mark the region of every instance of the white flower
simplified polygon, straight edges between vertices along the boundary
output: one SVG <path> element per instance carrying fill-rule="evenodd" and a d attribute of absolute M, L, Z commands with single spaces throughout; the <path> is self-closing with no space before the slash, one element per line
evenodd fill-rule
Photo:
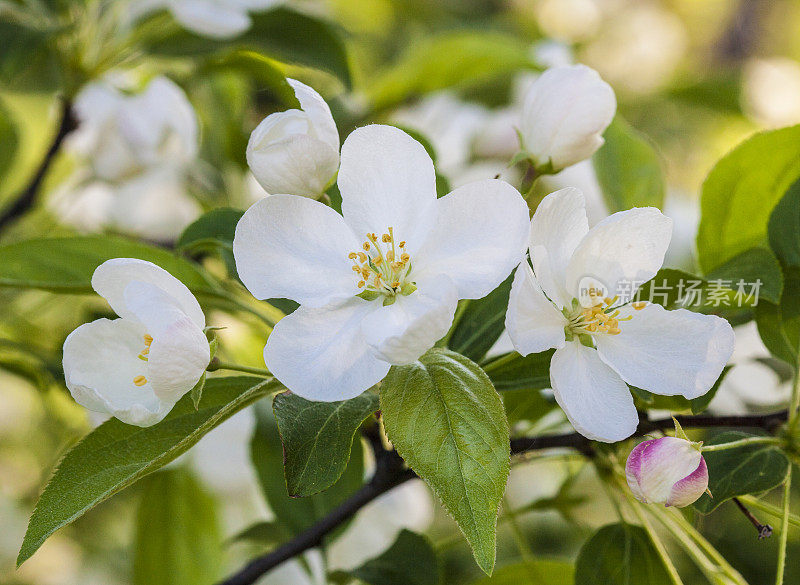
<path fill-rule="evenodd" d="M 637 208 L 613 214 L 589 230 L 581 192 L 570 187 L 544 197 L 531 222 L 530 255 L 534 270 L 525 261 L 518 267 L 512 287 L 505 325 L 518 352 L 524 355 L 556 347 L 549 372 L 555 397 L 577 431 L 589 438 L 610 442 L 623 439 L 634 433 L 639 419 L 627 384 L 661 395 L 682 395 L 690 400 L 706 393 L 716 381 L 733 350 L 734 334 L 728 322 L 718 317 L 694 313 L 684 309 L 669 311 L 656 304 L 631 302 L 639 285 L 652 278 L 661 266 L 671 235 L 671 220 L 654 208 Z"/>
<path fill-rule="evenodd" d="M 633 449 L 626 462 L 626 476 L 627 482 L 635 498 L 644 503 L 662 504 L 668 506 L 685 507 L 697 500 L 707 489 L 709 477 L 706 463 L 701 454 L 699 444 L 677 437 L 666 436 L 661 438 L 644 441 Z"/>
<path fill-rule="evenodd" d="M 588 158 L 604 144 L 602 134 L 611 122 L 616 110 L 616 99 L 612 88 L 592 69 L 582 64 L 548 69 L 532 84 L 524 100 L 520 131 L 523 150 L 529 154 L 537 168 L 555 172 Z"/>
<path fill-rule="evenodd" d="M 342 198 L 342 216 L 320 202 L 297 196 L 273 195 L 253 204 L 238 224 L 233 246 L 238 272 L 246 287 L 259 299 L 283 297 L 297 301 L 302 306 L 276 325 L 263 352 L 267 366 L 290 390 L 308 399 L 330 401 L 353 398 L 383 378 L 392 364 L 412 363 L 446 333 L 451 324 L 458 298 L 481 298 L 495 288 L 522 258 L 529 229 L 527 205 L 516 190 L 505 182 L 490 179 L 465 185 L 437 201 L 433 163 L 422 146 L 399 129 L 373 124 L 354 131 L 343 144 L 338 183 Z"/>
<path fill-rule="evenodd" d="M 131 177 L 150 167 L 164 164 L 183 165 L 194 160 L 198 150 L 198 124 L 196 115 L 183 90 L 167 78 L 161 76 L 153 79 L 141 94 L 127 95 L 109 83 L 97 82 L 87 85 L 76 98 L 75 110 L 80 123 L 77 142 L 89 159 L 97 176 L 106 180 L 116 181 Z"/>
<path fill-rule="evenodd" d="M 61 221 L 82 231 L 95 232 L 105 228 L 111 228 L 122 233 L 135 235 L 156 241 L 170 241 L 175 239 L 185 227 L 200 215 L 202 210 L 199 204 L 187 191 L 184 177 L 181 171 L 165 165 L 146 170 L 126 180 L 116 183 L 101 181 L 80 182 L 76 185 L 68 184 L 53 196 L 50 205 Z"/>
<path fill-rule="evenodd" d="M 157 10 L 166 9 L 185 28 L 199 35 L 217 39 L 225 39 L 238 36 L 248 30 L 253 25 L 249 12 L 266 11 L 282 3 L 284 0 L 138 0 L 131 4 L 129 17 L 133 22 Z"/>
<path fill-rule="evenodd" d="M 288 78 L 302 109 L 292 109 L 272 114 L 263 120 L 251 134 L 246 153 L 248 163 L 253 174 L 264 189 L 271 194 L 292 194 L 318 199 L 333 180 L 339 166 L 339 135 L 328 105 L 315 90 L 295 80 Z"/>
<path fill-rule="evenodd" d="M 113 320 L 104 318 L 79 326 L 65 340 L 63 362 L 66 384 L 75 400 L 89 410 L 111 414 L 125 423 L 149 427 L 164 418 L 178 400 L 198 382 L 210 360 L 209 344 L 204 333 L 205 317 L 197 301 L 185 285 L 161 268 L 149 262 L 131 258 L 119 258 L 105 261 L 95 270 L 92 280 L 93 289 L 106 299 L 120 318 Z"/>

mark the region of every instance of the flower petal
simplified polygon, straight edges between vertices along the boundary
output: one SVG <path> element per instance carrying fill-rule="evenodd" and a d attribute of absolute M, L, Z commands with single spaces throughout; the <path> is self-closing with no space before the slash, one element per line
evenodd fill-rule
<path fill-rule="evenodd" d="M 626 461 L 625 472 L 627 484 L 636 499 L 642 502 L 646 502 L 646 497 L 641 487 L 642 475 L 642 467 L 643 455 L 650 441 L 643 441 L 634 447 L 630 453 Z"/>
<path fill-rule="evenodd" d="M 193 388 L 203 374 L 210 361 L 210 350 L 208 341 L 203 331 L 197 328 L 189 319 L 184 317 L 170 323 L 153 339 L 148 357 L 148 380 L 155 393 L 163 402 L 174 403 Z"/>
<path fill-rule="evenodd" d="M 639 477 L 639 484 L 644 496 L 644 502 L 666 503 L 674 485 L 694 472 L 702 460 L 701 453 L 688 441 L 676 437 L 666 436 L 655 440 L 646 441 L 646 446 L 641 455 L 641 463 Z"/>
<path fill-rule="evenodd" d="M 672 221 L 655 208 L 644 208 L 636 208 L 613 214 L 593 227 L 578 245 L 568 265 L 566 273 L 567 291 L 586 306 L 593 304 L 587 292 L 590 286 L 602 286 L 605 296 L 619 295 L 621 303 L 631 299 L 640 284 L 652 278 L 661 267 L 672 234 Z"/>
<path fill-rule="evenodd" d="M 436 197 L 435 174 L 432 161 L 422 145 L 404 132 L 394 127 L 382 125 L 370 125 L 356 129 L 346 140 L 342 148 L 338 184 L 342 197 L 342 211 L 345 221 L 359 237 L 372 232 L 381 233 L 392 226 L 398 240 L 408 241 L 407 249 L 413 258 L 430 232 L 436 220 Z"/>
<path fill-rule="evenodd" d="M 66 385 L 77 403 L 92 411 L 111 414 L 123 422 L 139 426 L 150 426 L 162 420 L 174 404 L 161 402 L 150 384 L 136 386 L 132 380 L 147 373 L 147 363 L 136 358 L 143 348 L 144 326 L 140 323 L 123 319 L 100 319 L 77 327 L 65 340 L 63 351 L 63 364 Z"/>
<path fill-rule="evenodd" d="M 304 305 L 318 307 L 356 295 L 358 279 L 352 269 L 353 264 L 347 254 L 360 249 L 360 244 L 338 213 L 321 203 L 293 195 L 275 195 L 260 200 L 248 209 L 236 227 L 233 248 L 238 273 L 243 283 L 257 299 L 288 298 Z"/>
<path fill-rule="evenodd" d="M 517 269 L 511 290 L 505 322 L 508 333 L 517 352 L 523 355 L 541 352 L 551 348 L 562 348 L 566 342 L 564 329 L 566 322 L 564 315 L 546 298 L 536 283 L 533 273 L 527 262 L 523 261 Z"/>
<path fill-rule="evenodd" d="M 317 199 L 336 175 L 339 163 L 338 136 L 335 147 L 325 140 L 330 140 L 327 129 L 322 131 L 324 139 L 317 135 L 309 114 L 299 110 L 294 109 L 272 114 L 263 120 L 251 134 L 246 151 L 247 162 L 253 174 L 261 186 L 270 194 L 292 194 Z"/>
<path fill-rule="evenodd" d="M 210 0 L 172 0 L 169 4 L 170 11 L 181 24 L 190 30 L 204 36 L 221 39 L 234 37 L 246 31 L 251 25 L 250 17 L 244 9 L 221 2 Z"/>
<path fill-rule="evenodd" d="M 445 274 L 455 283 L 459 298 L 475 299 L 484 297 L 504 280 L 523 257 L 530 228 L 527 205 L 517 190 L 504 181 L 488 179 L 470 183 L 459 188 L 437 201 L 436 223 L 428 238 L 417 254 L 412 255 L 415 276 Z"/>
<path fill-rule="evenodd" d="M 336 307 L 316 308 L 301 307 L 277 323 L 268 339 L 264 352 L 264 359 L 267 367 L 289 390 L 309 400 L 322 401 L 336 401 L 349 399 L 357 396 L 383 378 L 391 367 L 388 363 L 378 359 L 363 338 L 361 323 L 368 314 L 376 308 L 374 303 L 355 298 L 344 304 Z"/>
<path fill-rule="evenodd" d="M 592 69 L 584 65 L 571 65 L 546 70 L 531 86 L 525 97 L 520 128 L 525 149 L 531 153 L 538 165 L 546 165 L 549 161 L 556 171 L 588 158 L 603 144 L 602 133 L 611 122 L 616 110 L 616 99 L 612 88 Z"/>
<path fill-rule="evenodd" d="M 563 308 L 569 305 L 573 297 L 566 289 L 566 275 L 567 267 L 576 248 L 589 231 L 584 197 L 581 191 L 575 188 L 569 187 L 549 194 L 538 205 L 531 221 L 530 250 L 532 260 L 537 277 L 546 294 Z M 547 253 L 547 259 L 541 258 L 541 252 L 537 252 L 538 247 L 544 247 Z M 545 272 L 549 273 L 548 279 L 542 278 Z"/>
<path fill-rule="evenodd" d="M 362 330 L 366 341 L 375 351 L 380 358 L 394 365 L 408 364 L 414 362 L 447 333 L 452 323 L 458 299 L 455 286 L 446 276 L 440 276 L 428 282 L 417 284 L 421 287 L 409 296 L 398 295 L 394 304 L 381 307 L 368 315 L 362 323 Z"/>
<path fill-rule="evenodd" d="M 627 386 L 618 375 L 599 359 L 596 351 L 577 342 L 571 342 L 556 350 L 551 362 L 550 375 L 555 398 L 576 430 L 589 439 L 607 442 L 615 442 L 626 438 L 635 432 L 638 422 L 638 417 L 631 394 Z"/>
<path fill-rule="evenodd" d="M 649 304 L 637 312 L 628 307 L 620 316 L 632 315 L 632 319 L 619 322 L 620 335 L 597 334 L 594 338 L 600 358 L 617 372 L 629 384 L 657 394 L 666 395 L 682 395 L 690 400 L 705 394 L 717 380 L 733 351 L 734 335 L 732 328 L 726 320 L 716 316 L 699 314 L 683 309 L 669 311 L 657 304 Z"/>
<path fill-rule="evenodd" d="M 195 297 L 183 283 L 162 268 L 150 262 L 133 258 L 117 258 L 109 260 L 98 266 L 92 277 L 92 286 L 95 291 L 106 299 L 117 314 L 121 317 L 128 319 L 137 319 L 136 315 L 127 307 L 125 300 L 125 289 L 131 282 L 138 281 L 151 284 L 159 288 L 172 298 L 180 309 L 201 329 L 205 326 L 205 317 L 201 308 Z"/>
<path fill-rule="evenodd" d="M 291 85 L 303 111 L 308 117 L 311 123 L 310 134 L 326 143 L 338 153 L 340 145 L 339 133 L 329 107 L 323 98 L 312 88 L 294 79 L 287 78 L 287 82 Z"/>
<path fill-rule="evenodd" d="M 689 505 L 696 501 L 708 488 L 709 476 L 706 461 L 701 457 L 700 461 L 696 469 L 689 475 L 674 484 L 665 503 L 666 506 L 684 507 Z"/>

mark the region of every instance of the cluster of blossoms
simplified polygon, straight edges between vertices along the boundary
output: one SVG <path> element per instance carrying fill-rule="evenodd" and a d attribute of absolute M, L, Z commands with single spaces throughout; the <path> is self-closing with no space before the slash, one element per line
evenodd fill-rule
<path fill-rule="evenodd" d="M 118 87 L 122 82 L 109 79 L 88 84 L 76 97 L 74 110 L 79 122 L 79 131 L 70 139 L 73 150 L 91 164 L 78 170 L 52 202 L 54 209 L 64 222 L 86 231 L 95 231 L 105 227 L 159 241 L 170 240 L 201 213 L 200 206 L 187 190 L 187 177 L 191 166 L 196 160 L 199 148 L 199 130 L 197 116 L 184 91 L 168 78 L 160 76 L 151 80 L 142 91 L 128 94 Z"/>
<path fill-rule="evenodd" d="M 635 286 L 622 295 L 613 294 L 621 282 L 645 283 L 662 265 L 672 232 L 672 221 L 655 208 L 637 208 L 614 214 L 589 229 L 584 196 L 572 187 L 545 196 L 531 220 L 527 203 L 513 186 L 496 178 L 469 182 L 438 199 L 433 162 L 423 146 L 397 127 L 373 124 L 354 130 L 342 144 L 328 105 L 312 88 L 290 79 L 301 108 L 269 115 L 252 133 L 246 157 L 256 179 L 270 195 L 251 206 L 237 225 L 233 247 L 239 277 L 257 299 L 288 298 L 301 306 L 276 324 L 263 350 L 266 367 L 291 391 L 310 400 L 335 401 L 353 398 L 382 380 L 392 366 L 413 363 L 449 331 L 459 300 L 484 298 L 516 269 L 505 324 L 516 351 L 523 355 L 555 348 L 549 373 L 555 398 L 577 431 L 592 439 L 611 442 L 631 436 L 639 419 L 628 384 L 658 394 L 695 398 L 710 390 L 733 351 L 733 331 L 725 319 L 634 300 Z M 101 320 L 78 328 L 65 343 L 66 382 L 77 400 L 91 409 L 105 411 L 133 424 L 154 424 L 198 381 L 209 360 L 202 311 L 186 288 L 155 266 L 131 260 L 116 260 L 99 267 L 92 284 L 122 317 L 116 321 Z M 588 158 L 603 144 L 602 134 L 616 113 L 614 92 L 593 70 L 577 64 L 548 70 L 527 90 L 519 124 L 520 156 L 538 173 L 554 173 Z M 698 486 L 703 459 L 691 455 L 669 492 L 651 486 L 646 477 L 663 453 L 686 450 L 669 437 L 637 448 L 628 468 L 636 497 L 680 505 L 687 500 L 683 486 Z M 342 199 L 341 214 L 318 200 L 336 181 Z M 101 372 L 98 366 L 111 353 L 125 355 L 115 372 Z"/>

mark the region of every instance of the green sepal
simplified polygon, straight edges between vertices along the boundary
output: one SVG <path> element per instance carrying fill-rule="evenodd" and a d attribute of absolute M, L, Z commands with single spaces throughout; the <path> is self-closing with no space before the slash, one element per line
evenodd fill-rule
<path fill-rule="evenodd" d="M 381 294 L 375 291 L 369 290 L 365 290 L 355 295 L 358 297 L 363 299 L 367 301 L 371 301 L 375 300 L 381 296 Z"/>
<path fill-rule="evenodd" d="M 401 294 L 405 296 L 407 296 L 411 294 L 417 290 L 415 283 L 405 283 L 402 287 L 400 293 Z"/>
<path fill-rule="evenodd" d="M 395 303 L 396 301 L 396 296 L 394 295 L 389 295 L 391 296 L 386 296 L 383 300 L 383 306 L 389 306 Z"/>
<path fill-rule="evenodd" d="M 195 410 L 195 411 L 199 410 L 199 406 L 202 396 L 203 391 L 206 381 L 206 372 L 203 372 L 200 378 L 193 388 L 191 389 L 190 394 Z"/>

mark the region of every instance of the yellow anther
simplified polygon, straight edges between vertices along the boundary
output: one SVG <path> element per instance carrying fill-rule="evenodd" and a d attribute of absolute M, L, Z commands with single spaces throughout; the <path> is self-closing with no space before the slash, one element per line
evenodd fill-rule
<path fill-rule="evenodd" d="M 369 242 L 365 242 L 362 246 L 365 251 L 369 251 L 371 246 Z"/>
<path fill-rule="evenodd" d="M 388 250 L 386 254 L 386 259 L 390 262 L 392 262 L 394 259 L 394 253 L 392 250 Z"/>
<path fill-rule="evenodd" d="M 140 376 L 136 376 L 133 380 L 133 382 L 137 387 L 141 387 L 147 383 L 147 379 L 142 375 L 138 375 Z"/>
<path fill-rule="evenodd" d="M 404 248 L 406 244 L 406 241 L 402 241 L 399 243 L 399 247 L 401 248 Z"/>
<path fill-rule="evenodd" d="M 144 338 L 145 345 L 149 347 L 150 345 L 153 341 L 153 337 L 148 334 L 145 334 L 143 338 Z"/>
<path fill-rule="evenodd" d="M 352 265 L 352 270 L 357 273 L 361 273 L 362 269 L 361 267 L 354 265 L 353 267 Z"/>
<path fill-rule="evenodd" d="M 363 288 L 365 285 L 366 284 L 364 280 L 362 280 L 358 282 L 357 287 L 359 288 Z"/>
<path fill-rule="evenodd" d="M 608 329 L 607 333 L 611 335 L 617 335 L 621 333 L 620 329 L 618 328 Z"/>
<path fill-rule="evenodd" d="M 370 272 L 366 267 L 362 267 L 361 271 L 361 275 L 364 280 L 367 280 L 370 276 Z"/>
<path fill-rule="evenodd" d="M 606 296 L 603 300 L 606 305 L 611 305 L 613 301 L 612 300 L 611 298 L 607 297 Z"/>
<path fill-rule="evenodd" d="M 646 305 L 646 302 L 634 302 L 632 305 L 633 308 L 638 311 L 643 309 Z"/>
<path fill-rule="evenodd" d="M 348 256 L 349 259 L 355 259 L 359 256 L 354 252 L 351 252 Z"/>
<path fill-rule="evenodd" d="M 383 258 L 382 256 L 378 256 L 372 260 L 373 264 L 377 265 L 375 266 L 380 266 L 383 262 Z"/>
<path fill-rule="evenodd" d="M 407 253 L 403 253 L 400 258 L 401 260 L 401 262 L 405 263 L 409 261 L 410 259 L 410 255 Z"/>
<path fill-rule="evenodd" d="M 397 281 L 393 281 L 391 286 L 393 287 L 391 288 L 398 288 L 400 286 L 400 282 L 396 280 Z"/>
<path fill-rule="evenodd" d="M 359 252 L 358 254 L 358 258 L 359 262 L 363 263 L 367 261 L 367 255 L 362 252 Z"/>
<path fill-rule="evenodd" d="M 383 234 L 381 239 L 383 243 L 388 243 L 392 241 L 392 237 L 388 234 Z"/>
<path fill-rule="evenodd" d="M 149 343 L 148 346 L 144 348 L 140 354 L 141 355 L 148 355 L 150 350 Z"/>

